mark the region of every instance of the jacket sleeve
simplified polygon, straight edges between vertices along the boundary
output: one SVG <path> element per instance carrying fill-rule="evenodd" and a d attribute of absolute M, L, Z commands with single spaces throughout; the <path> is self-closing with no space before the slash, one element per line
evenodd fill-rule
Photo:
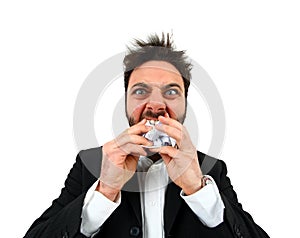
<path fill-rule="evenodd" d="M 248 238 L 270 238 L 267 234 L 261 227 L 256 224 L 250 214 L 243 210 L 241 203 L 239 203 L 237 196 L 231 184 L 230 180 L 227 176 L 227 171 L 226 164 L 222 161 L 218 160 L 222 163 L 222 171 L 220 177 L 220 181 L 219 190 L 223 201 L 225 206 L 224 217 L 224 221 L 228 226 L 231 231 L 235 236 L 233 237 Z"/>
<path fill-rule="evenodd" d="M 61 191 L 61 193 L 59 197 L 53 201 L 51 206 L 36 220 L 34 222 L 26 233 L 24 238 L 52 238 L 59 237 L 63 238 L 74 237 L 86 237 L 80 233 L 81 214 L 83 203 L 85 196 L 85 192 L 82 191 L 82 168 L 83 166 L 79 154 L 76 156 L 76 161 L 69 173 L 67 178 L 65 182 L 65 187 Z"/>

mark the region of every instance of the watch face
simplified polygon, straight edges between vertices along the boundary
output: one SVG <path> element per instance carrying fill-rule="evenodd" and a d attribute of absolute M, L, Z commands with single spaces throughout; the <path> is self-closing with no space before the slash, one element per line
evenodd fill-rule
<path fill-rule="evenodd" d="M 154 143 L 153 144 L 152 146 L 143 146 L 142 144 L 142 147 L 149 148 L 158 148 L 162 146 L 175 146 L 176 142 L 175 139 L 160 131 L 155 128 L 155 125 L 160 124 L 161 124 L 161 122 L 152 120 L 148 120 L 146 123 L 147 126 L 152 126 L 152 130 L 142 135 L 145 137 L 145 138 Z"/>
<path fill-rule="evenodd" d="M 205 176 L 203 176 L 203 181 L 205 185 L 212 184 L 213 183 L 209 177 Z"/>

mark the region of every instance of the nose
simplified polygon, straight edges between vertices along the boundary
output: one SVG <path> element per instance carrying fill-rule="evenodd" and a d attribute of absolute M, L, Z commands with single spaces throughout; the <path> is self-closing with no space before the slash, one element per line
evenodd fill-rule
<path fill-rule="evenodd" d="M 146 106 L 146 110 L 150 110 L 154 113 L 158 113 L 162 111 L 165 111 L 166 109 L 166 108 L 165 104 L 155 101 L 151 101 L 147 103 Z"/>
<path fill-rule="evenodd" d="M 155 90 L 153 90 L 150 97 L 149 96 L 149 101 L 147 102 L 146 107 L 147 110 L 151 110 L 153 113 L 157 113 L 161 111 L 165 111 L 166 109 L 166 105 L 164 101 L 164 99 L 161 94 L 162 93 Z"/>

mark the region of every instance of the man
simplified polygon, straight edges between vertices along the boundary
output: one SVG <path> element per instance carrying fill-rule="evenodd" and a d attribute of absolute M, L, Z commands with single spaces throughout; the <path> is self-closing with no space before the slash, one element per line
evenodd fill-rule
<path fill-rule="evenodd" d="M 79 152 L 76 162 L 70 172 L 60 195 L 44 213 L 31 226 L 25 237 L 143 237 L 148 238 L 171 237 L 199 237 L 203 238 L 222 237 L 269 237 L 254 221 L 250 215 L 243 210 L 231 185 L 224 162 L 210 157 L 196 150 L 183 123 L 186 115 L 188 89 L 190 84 L 190 76 L 191 66 L 184 52 L 175 50 L 169 36 L 160 38 L 156 35 L 149 37 L 148 42 L 136 41 L 135 48 L 130 49 L 124 60 L 125 71 L 124 76 L 126 99 L 126 113 L 130 127 L 113 140 L 106 143 L 100 148 L 95 148 Z M 168 145 L 156 146 L 145 135 L 153 130 L 164 135 L 167 140 L 175 142 Z M 205 158 L 215 162 L 213 168 L 206 174 L 202 174 L 201 165 Z M 152 125 L 147 124 L 151 121 Z"/>

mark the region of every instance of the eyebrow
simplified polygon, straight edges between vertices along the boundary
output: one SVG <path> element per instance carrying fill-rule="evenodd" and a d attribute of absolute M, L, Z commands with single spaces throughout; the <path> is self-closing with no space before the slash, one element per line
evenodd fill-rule
<path fill-rule="evenodd" d="M 137 83 L 133 85 L 132 88 L 137 87 L 143 87 L 149 89 L 150 87 L 148 84 L 144 83 Z"/>
<path fill-rule="evenodd" d="M 168 84 L 162 87 L 162 89 L 166 90 L 173 87 L 177 87 L 178 88 L 182 91 L 183 91 L 180 85 L 176 83 L 172 83 Z"/>
<path fill-rule="evenodd" d="M 162 88 L 161 86 L 161 89 L 166 90 L 173 87 L 177 87 L 178 88 L 182 91 L 183 91 L 180 85 L 176 83 L 171 83 L 166 85 L 165 84 Z M 142 87 L 148 89 L 152 88 L 147 84 L 145 83 L 137 83 L 133 85 L 132 88 L 138 87 Z"/>

